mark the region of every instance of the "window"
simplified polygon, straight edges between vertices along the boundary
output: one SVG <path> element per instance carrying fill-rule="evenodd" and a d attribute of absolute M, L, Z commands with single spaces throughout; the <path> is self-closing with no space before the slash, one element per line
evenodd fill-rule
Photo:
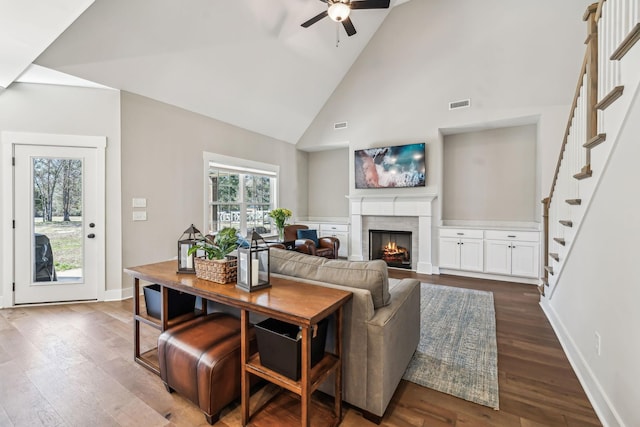
<path fill-rule="evenodd" d="M 207 227 L 209 233 L 214 233 L 225 227 L 233 227 L 239 230 L 241 234 L 246 235 L 247 231 L 254 229 L 261 234 L 272 234 L 272 223 L 267 213 L 276 206 L 277 166 L 226 157 L 211 154 L 209 158 L 205 155 L 205 173 L 207 180 L 206 211 Z"/>

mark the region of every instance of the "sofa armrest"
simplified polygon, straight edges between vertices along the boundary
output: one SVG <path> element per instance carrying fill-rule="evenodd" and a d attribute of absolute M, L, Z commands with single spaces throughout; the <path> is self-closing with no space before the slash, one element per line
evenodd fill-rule
<path fill-rule="evenodd" d="M 382 416 L 392 397 L 419 343 L 420 331 L 420 288 L 419 281 L 415 279 L 403 279 L 390 289 L 391 299 L 388 305 L 377 309 L 373 317 L 367 321 L 368 337 L 367 354 L 363 356 L 367 362 L 367 407 L 370 412 L 376 415 Z"/>
<path fill-rule="evenodd" d="M 331 236 L 325 236 L 323 237 L 319 237 L 318 240 L 318 246 L 320 247 L 327 248 L 331 248 L 334 252 L 335 255 L 336 253 L 336 258 L 340 246 L 340 242 L 339 239 Z"/>
<path fill-rule="evenodd" d="M 296 239 L 295 241 L 295 245 L 296 251 L 310 255 L 315 255 L 316 253 L 316 249 L 315 245 L 313 241 L 309 239 Z"/>

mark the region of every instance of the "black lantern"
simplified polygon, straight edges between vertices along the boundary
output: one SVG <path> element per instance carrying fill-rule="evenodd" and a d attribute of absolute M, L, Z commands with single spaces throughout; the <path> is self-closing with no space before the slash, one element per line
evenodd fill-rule
<path fill-rule="evenodd" d="M 186 273 L 195 274 L 195 265 L 194 260 L 197 255 L 196 253 L 189 254 L 189 250 L 200 241 L 204 238 L 200 231 L 192 224 L 187 230 L 186 229 L 178 241 L 178 273 Z"/>
<path fill-rule="evenodd" d="M 251 243 L 248 248 L 238 247 L 237 252 L 238 256 L 237 287 L 250 292 L 256 290 L 270 287 L 270 255 L 269 248 L 265 240 L 257 233 L 253 231 L 250 239 Z M 259 244 L 257 240 L 262 240 L 263 244 Z"/>

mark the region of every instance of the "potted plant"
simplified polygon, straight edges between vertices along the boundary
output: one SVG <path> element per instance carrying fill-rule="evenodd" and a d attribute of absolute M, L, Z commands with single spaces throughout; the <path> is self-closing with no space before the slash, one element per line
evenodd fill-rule
<path fill-rule="evenodd" d="M 288 209 L 284 208 L 277 208 L 272 210 L 267 214 L 274 219 L 276 227 L 278 231 L 278 238 L 280 242 L 284 241 L 284 227 L 288 218 L 292 217 L 292 211 Z"/>
<path fill-rule="evenodd" d="M 194 253 L 203 252 L 205 256 L 195 258 L 196 277 L 220 283 L 226 283 L 235 282 L 237 273 L 237 259 L 228 259 L 227 256 L 238 247 L 237 229 L 230 227 L 225 227 L 214 236 L 208 235 L 196 243 L 189 251 L 190 255 Z"/>

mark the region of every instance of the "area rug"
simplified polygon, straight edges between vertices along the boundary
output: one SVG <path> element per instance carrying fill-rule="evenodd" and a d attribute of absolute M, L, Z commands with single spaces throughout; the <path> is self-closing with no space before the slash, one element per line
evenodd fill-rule
<path fill-rule="evenodd" d="M 476 403 L 493 408 L 498 410 L 497 352 L 493 293 L 487 292 L 421 283 L 421 335 L 418 347 L 403 378 L 414 383 Z"/>

